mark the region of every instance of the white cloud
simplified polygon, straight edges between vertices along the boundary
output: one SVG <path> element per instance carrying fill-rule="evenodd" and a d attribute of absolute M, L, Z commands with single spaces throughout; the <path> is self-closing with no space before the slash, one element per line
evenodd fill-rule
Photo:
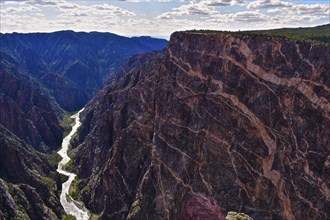
<path fill-rule="evenodd" d="M 269 8 L 268 13 L 273 14 L 282 14 L 301 15 L 315 15 L 326 16 L 330 16 L 330 6 L 326 4 L 313 4 L 309 5 L 293 5 L 289 7 L 285 8 L 280 8 L 270 9 Z"/>
<path fill-rule="evenodd" d="M 173 8 L 171 12 L 166 12 L 158 16 L 157 15 L 157 19 L 173 19 L 174 17 L 178 17 L 192 15 L 209 15 L 216 14 L 219 12 L 214 8 L 216 7 L 212 6 L 207 5 L 204 1 L 196 3 L 194 1 L 187 5 L 182 5 L 176 8 Z"/>
<path fill-rule="evenodd" d="M 75 9 L 79 7 L 79 5 L 74 3 L 66 2 L 62 2 L 56 5 L 58 6 L 58 7 L 65 10 L 68 9 Z"/>
<path fill-rule="evenodd" d="M 194 0 L 196 1 L 191 0 L 189 4 L 187 5 L 182 5 L 176 8 L 173 8 L 171 12 L 166 12 L 158 16 L 157 15 L 157 19 L 172 19 L 176 17 L 186 16 L 191 15 L 199 15 L 203 16 L 208 15 L 212 15 L 219 14 L 219 11 L 215 7 L 224 6 L 245 5 L 247 1 L 243 0 Z"/>
<path fill-rule="evenodd" d="M 119 1 L 133 2 L 137 2 L 135 3 L 142 2 L 161 2 L 159 3 L 164 2 L 185 2 L 190 0 L 121 0 Z"/>
<path fill-rule="evenodd" d="M 284 27 L 311 26 L 329 22 L 329 4 L 302 4 L 303 2 L 284 0 L 257 0 L 253 1 L 243 0 L 187 0 L 181 3 L 165 3 L 169 0 L 153 0 L 161 3 L 152 3 L 148 9 L 144 9 L 139 5 L 135 11 L 134 5 L 138 5 L 140 3 L 128 3 L 122 4 L 119 2 L 111 4 L 114 1 L 77 1 L 55 0 L 6 1 L 1 0 L 0 15 L 1 23 L 0 32 L 47 32 L 59 30 L 70 29 L 77 31 L 93 31 L 112 32 L 124 35 L 156 35 L 161 36 L 168 35 L 172 32 L 180 30 L 195 29 L 206 29 L 227 30 L 266 29 Z M 156 15 L 157 7 L 161 7 L 164 5 L 167 10 L 160 10 Z M 156 7 L 152 14 L 147 12 L 151 7 Z M 142 0 L 147 3 L 150 0 Z M 131 0 L 137 2 L 141 0 Z"/>
<path fill-rule="evenodd" d="M 212 17 L 211 21 L 221 23 L 228 23 L 232 24 L 234 23 L 238 24 L 255 23 L 267 22 L 271 20 L 271 17 L 258 11 L 244 11 L 240 12 L 225 14 L 219 14 L 215 16 L 212 16 Z"/>
<path fill-rule="evenodd" d="M 38 8 L 36 7 L 29 5 L 31 6 L 25 6 L 21 7 L 21 6 L 11 7 L 7 7 L 4 9 L 0 11 L 3 13 L 14 13 L 27 12 L 31 12 L 42 11 Z"/>
<path fill-rule="evenodd" d="M 207 5 L 210 6 L 228 6 L 241 5 L 245 5 L 246 3 L 246 1 L 244 0 L 203 0 L 202 2 Z"/>
<path fill-rule="evenodd" d="M 103 4 L 101 5 L 96 5 L 90 6 L 91 9 L 96 11 L 98 12 L 102 11 L 106 11 L 106 13 L 115 14 L 115 15 L 124 16 L 134 16 L 135 14 L 136 13 L 120 8 L 119 7 L 108 4 Z"/>
<path fill-rule="evenodd" d="M 257 1 L 250 2 L 247 7 L 250 9 L 261 9 L 268 8 L 283 7 L 287 7 L 292 5 L 292 3 L 290 2 L 279 0 L 255 0 Z"/>
<path fill-rule="evenodd" d="M 60 3 L 66 2 L 63 0 L 29 0 L 24 2 L 27 4 L 38 5 L 53 5 L 51 6 L 58 5 Z"/>
<path fill-rule="evenodd" d="M 119 7 L 108 4 L 94 4 L 89 6 L 85 5 L 81 5 L 69 3 L 64 3 L 66 4 L 60 4 L 56 7 L 58 7 L 61 14 L 71 14 L 69 15 L 76 14 L 85 14 L 87 15 L 99 17 L 99 21 L 101 21 L 102 16 L 108 16 L 112 15 L 121 16 L 135 16 L 135 13 L 128 10 L 123 9 Z"/>
<path fill-rule="evenodd" d="M 231 18 L 233 22 L 249 22 L 247 23 L 256 22 L 263 22 L 269 20 L 269 17 L 264 14 L 257 11 L 244 11 L 242 12 L 238 12 L 232 15 Z"/>

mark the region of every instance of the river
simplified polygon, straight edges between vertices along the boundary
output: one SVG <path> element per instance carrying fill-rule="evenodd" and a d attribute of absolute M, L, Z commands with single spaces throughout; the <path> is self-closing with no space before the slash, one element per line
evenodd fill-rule
<path fill-rule="evenodd" d="M 63 140 L 61 148 L 58 152 L 59 155 L 63 158 L 58 165 L 58 167 L 57 172 L 64 175 L 69 177 L 67 181 L 62 184 L 62 191 L 60 197 L 60 201 L 66 213 L 75 216 L 77 220 L 88 220 L 89 218 L 89 213 L 82 202 L 75 201 L 70 195 L 69 197 L 69 189 L 73 180 L 75 179 L 76 175 L 76 174 L 65 171 L 63 168 L 70 160 L 70 158 L 67 153 L 71 138 L 74 135 L 81 124 L 79 115 L 83 110 L 82 108 L 79 112 L 71 116 L 71 118 L 75 119 L 75 123 L 70 133 Z"/>

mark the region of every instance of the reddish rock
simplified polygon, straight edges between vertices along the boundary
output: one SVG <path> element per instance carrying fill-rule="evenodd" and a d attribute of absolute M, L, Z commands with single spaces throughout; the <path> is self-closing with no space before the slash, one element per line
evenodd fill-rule
<path fill-rule="evenodd" d="M 101 214 L 101 219 L 181 219 L 182 214 L 202 216 L 209 212 L 216 213 L 218 203 L 226 213 L 230 211 L 244 212 L 254 219 L 320 219 L 328 220 L 329 200 L 329 182 L 330 92 L 329 70 L 330 50 L 328 46 L 297 42 L 292 40 L 237 36 L 219 33 L 178 32 L 174 33 L 164 56 L 146 61 L 140 68 L 134 68 L 118 81 L 103 88 L 87 106 L 82 118 L 83 124 L 73 147 L 74 159 L 80 181 L 80 196 L 90 210 Z M 207 205 L 202 205 L 203 201 L 188 195 L 205 195 Z"/>
<path fill-rule="evenodd" d="M 212 198 L 209 198 L 203 195 L 198 194 L 196 195 L 192 195 L 184 204 L 182 208 L 181 206 L 181 214 L 179 219 L 182 220 L 225 220 L 224 215 L 220 207 L 217 203 L 217 201 Z"/>

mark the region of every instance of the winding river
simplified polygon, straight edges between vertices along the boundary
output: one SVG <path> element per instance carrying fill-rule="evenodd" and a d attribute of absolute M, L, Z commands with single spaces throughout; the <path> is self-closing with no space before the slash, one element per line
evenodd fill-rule
<path fill-rule="evenodd" d="M 67 181 L 62 184 L 62 191 L 60 197 L 60 201 L 66 213 L 75 216 L 77 220 L 88 220 L 89 218 L 89 212 L 84 206 L 82 202 L 75 201 L 70 195 L 69 197 L 69 189 L 72 182 L 75 178 L 76 174 L 65 171 L 63 168 L 70 160 L 70 158 L 67 154 L 68 149 L 72 136 L 74 135 L 81 124 L 80 120 L 79 115 L 83 110 L 82 108 L 79 112 L 71 116 L 71 118 L 75 119 L 75 123 L 70 133 L 63 140 L 61 148 L 58 152 L 59 155 L 63 158 L 58 165 L 58 167 L 57 172 L 64 175 L 69 177 Z"/>

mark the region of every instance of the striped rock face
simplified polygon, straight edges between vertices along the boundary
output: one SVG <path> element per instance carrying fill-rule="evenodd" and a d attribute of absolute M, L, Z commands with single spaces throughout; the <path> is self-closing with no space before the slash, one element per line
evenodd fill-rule
<path fill-rule="evenodd" d="M 329 176 L 330 170 L 330 102 L 330 50 L 328 46 L 298 42 L 291 40 L 236 36 L 219 33 L 204 33 L 178 32 L 173 34 L 165 54 L 144 62 L 138 69 L 136 65 L 120 80 L 106 87 L 88 104 L 84 114 L 82 127 L 73 147 L 76 152 L 74 165 L 79 169 L 81 196 L 88 208 L 97 213 L 104 219 L 187 219 L 191 213 L 193 219 L 223 219 L 223 213 L 230 211 L 244 212 L 254 219 L 324 219 L 328 219 L 327 212 L 330 208 Z"/>

